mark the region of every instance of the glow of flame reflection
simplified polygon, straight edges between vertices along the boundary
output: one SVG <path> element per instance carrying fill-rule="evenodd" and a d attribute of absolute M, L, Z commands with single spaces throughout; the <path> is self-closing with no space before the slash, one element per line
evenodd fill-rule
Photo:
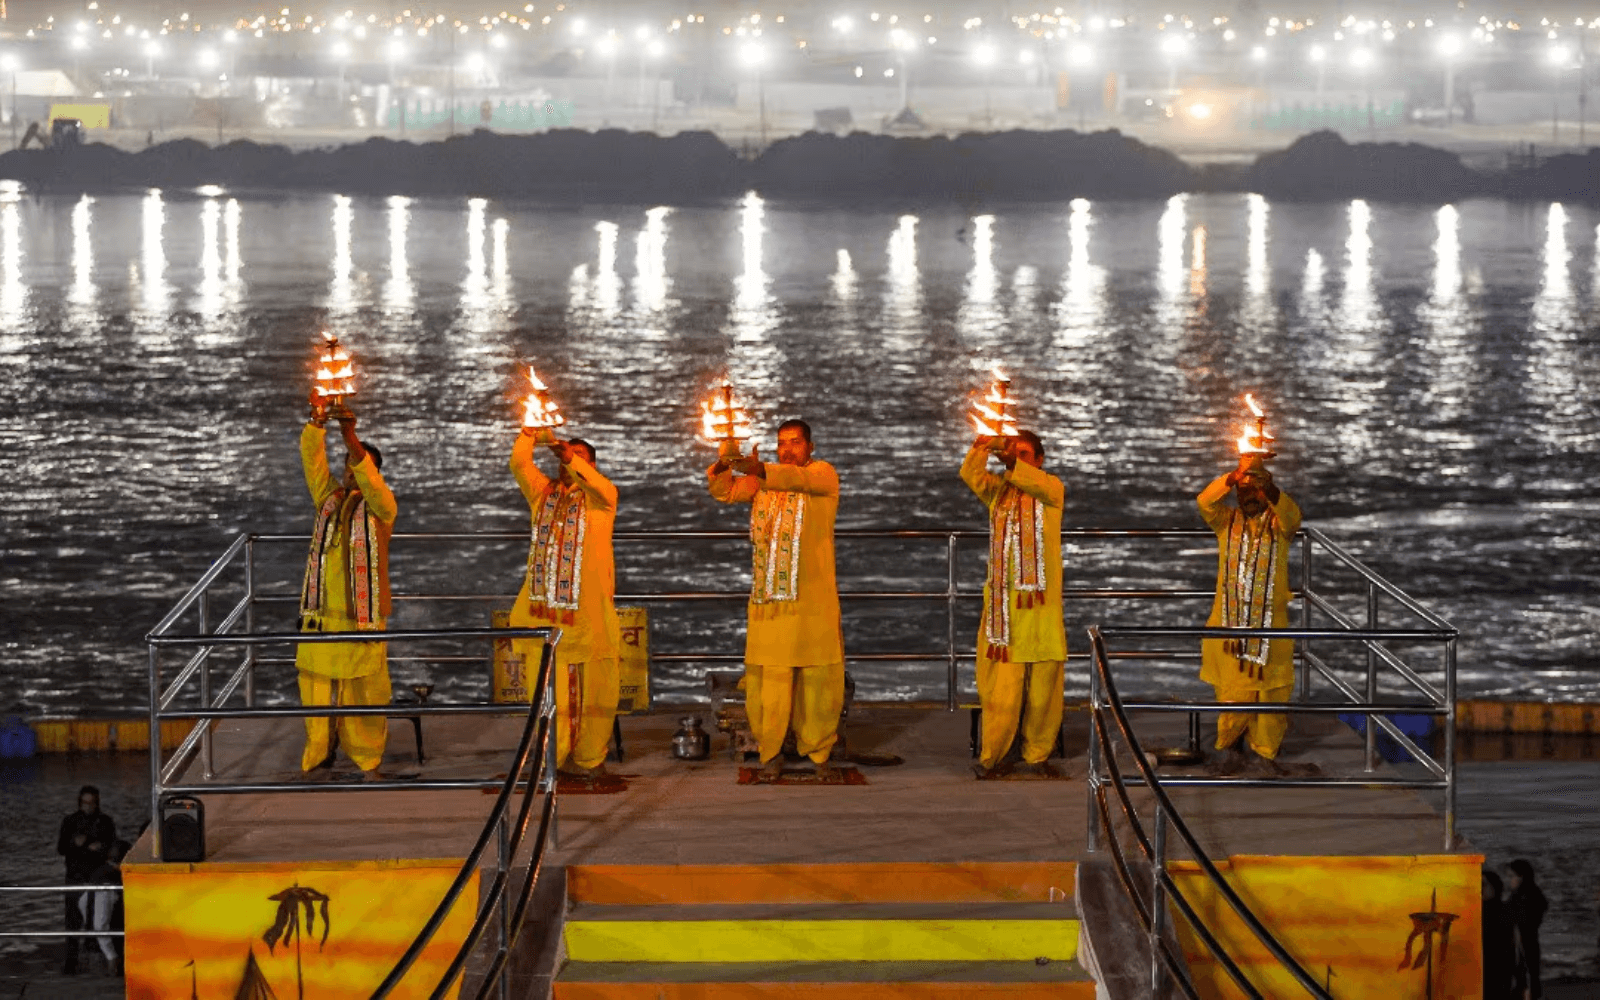
<path fill-rule="evenodd" d="M 13 197 L 0 198 L 0 249 L 0 327 L 11 332 L 26 323 L 27 288 L 22 278 L 22 262 L 23 256 L 20 207 Z"/>
<path fill-rule="evenodd" d="M 621 298 L 621 280 L 617 270 L 617 249 L 619 228 L 615 222 L 601 221 L 596 223 L 594 228 L 597 235 L 597 266 L 594 291 L 594 305 L 603 315 L 612 316 L 619 310 Z"/>
<path fill-rule="evenodd" d="M 836 249 L 836 268 L 831 277 L 831 285 L 834 295 L 843 303 L 848 304 L 853 301 L 856 293 L 857 276 L 853 266 L 851 255 L 847 249 Z"/>
<path fill-rule="evenodd" d="M 672 209 L 665 207 L 653 207 L 646 212 L 646 223 L 636 236 L 634 292 L 636 301 L 641 309 L 647 312 L 658 311 L 666 307 L 670 283 L 666 270 L 667 218 Z"/>
<path fill-rule="evenodd" d="M 351 231 L 354 213 L 351 198 L 343 195 L 334 195 L 331 220 L 334 244 L 329 295 L 329 309 L 335 313 L 344 313 L 355 307 L 355 300 L 353 274 L 354 268 L 351 241 Z"/>
<path fill-rule="evenodd" d="M 398 195 L 387 198 L 389 252 L 389 275 L 384 287 L 384 305 L 390 309 L 400 311 L 411 309 L 415 295 L 415 289 L 409 274 L 408 255 L 408 235 L 411 199 Z"/>
<path fill-rule="evenodd" d="M 1461 251 L 1459 239 L 1459 213 L 1453 205 L 1445 205 L 1435 213 L 1436 239 L 1433 247 L 1435 262 L 1432 296 L 1435 306 L 1443 308 L 1452 305 L 1459 296 L 1461 287 Z"/>
<path fill-rule="evenodd" d="M 1175 301 L 1183 292 L 1187 275 L 1184 260 L 1184 247 L 1187 230 L 1186 194 L 1177 194 L 1169 199 L 1158 223 L 1158 253 L 1157 286 L 1162 298 L 1168 302 Z"/>
<path fill-rule="evenodd" d="M 142 250 L 140 264 L 140 279 L 142 290 L 142 304 L 146 312 L 160 316 L 167 312 L 169 300 L 169 289 L 165 279 L 166 262 L 164 244 L 165 207 L 160 189 L 150 189 L 142 202 Z"/>
<path fill-rule="evenodd" d="M 1371 258 L 1373 246 L 1370 230 L 1372 213 L 1369 204 L 1361 199 L 1355 199 L 1350 204 L 1348 211 L 1349 230 L 1346 242 L 1346 263 L 1340 311 L 1342 324 L 1351 329 L 1367 329 L 1373 327 L 1379 318 L 1373 283 L 1373 272 Z"/>
<path fill-rule="evenodd" d="M 73 241 L 72 248 L 73 282 L 68 297 L 69 303 L 83 308 L 92 305 L 97 294 L 93 278 L 94 264 L 94 249 L 92 235 L 92 207 L 94 199 L 86 194 L 80 197 L 72 210 L 72 223 Z"/>

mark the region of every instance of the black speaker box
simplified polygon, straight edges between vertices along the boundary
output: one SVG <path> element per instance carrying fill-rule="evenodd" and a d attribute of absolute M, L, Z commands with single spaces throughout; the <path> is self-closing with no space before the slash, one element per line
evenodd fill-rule
<path fill-rule="evenodd" d="M 204 806 L 197 798 L 173 795 L 162 798 L 160 805 L 160 832 L 161 862 L 200 862 L 205 860 Z"/>

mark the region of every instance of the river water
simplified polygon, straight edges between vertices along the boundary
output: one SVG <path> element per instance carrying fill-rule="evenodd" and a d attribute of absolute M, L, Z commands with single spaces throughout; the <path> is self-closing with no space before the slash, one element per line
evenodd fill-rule
<path fill-rule="evenodd" d="M 237 531 L 305 532 L 311 521 L 295 450 L 315 334 L 335 329 L 357 356 L 363 433 L 382 446 L 406 531 L 526 530 L 527 511 L 505 467 L 528 362 L 534 362 L 623 493 L 619 529 L 740 528 L 743 517 L 708 500 L 701 477 L 710 450 L 693 439 L 697 398 L 723 372 L 747 395 L 767 449 L 780 418 L 803 414 L 843 479 L 840 527 L 982 527 L 982 511 L 954 475 L 969 435 L 960 412 L 992 361 L 1011 368 L 1025 423 L 1039 427 L 1068 489 L 1068 525 L 1199 527 L 1191 497 L 1229 464 L 1245 391 L 1266 403 L 1278 441 L 1277 478 L 1316 524 L 1462 629 L 1460 684 L 1465 695 L 1598 701 L 1600 422 L 1594 403 L 1600 360 L 1600 213 L 1583 207 L 1475 201 L 1449 206 L 1270 203 L 1256 196 L 1180 196 L 1169 201 L 848 210 L 761 202 L 670 208 L 180 191 L 88 197 L 39 196 L 13 186 L 0 190 L 0 494 L 4 631 L 0 705 L 32 713 L 128 712 L 146 701 L 141 636 Z M 1207 587 L 1209 542 L 1156 552 L 1125 545 L 1073 547 L 1068 556 L 1071 586 L 1098 587 L 1169 577 Z M 636 545 L 619 553 L 623 591 L 740 583 L 734 546 L 724 560 Z M 942 541 L 930 552 L 842 545 L 840 574 L 847 590 L 943 581 Z M 485 563 L 397 561 L 397 590 L 516 589 L 515 544 Z M 873 606 L 851 611 L 845 638 L 852 651 L 943 641 L 943 620 Z M 736 607 L 662 619 L 651 638 L 658 648 L 739 650 Z M 867 691 L 893 697 L 943 697 L 943 667 L 858 667 Z M 688 697 L 698 682 L 689 668 L 661 671 L 658 692 Z M 1075 644 L 1099 609 L 1071 609 Z M 262 680 L 268 698 L 293 690 L 288 673 Z M 297 554 L 289 552 L 275 583 L 292 592 Z M 979 546 L 961 572 L 968 585 L 982 579 Z M 482 693 L 483 670 L 472 667 L 456 687 Z M 1204 606 L 1167 614 L 1196 622 Z"/>

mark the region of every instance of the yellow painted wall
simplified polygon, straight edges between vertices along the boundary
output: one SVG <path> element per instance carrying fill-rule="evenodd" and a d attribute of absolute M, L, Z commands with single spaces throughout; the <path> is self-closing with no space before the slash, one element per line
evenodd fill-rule
<path fill-rule="evenodd" d="M 84 129 L 105 129 L 110 127 L 110 104 L 52 104 L 50 111 L 50 119 L 63 118 L 75 118 L 81 120 Z"/>
<path fill-rule="evenodd" d="M 1411 914 L 1429 911 L 1431 898 L 1437 892 L 1437 911 L 1457 915 L 1451 923 L 1447 950 L 1438 935 L 1434 936 L 1434 1000 L 1464 1000 L 1481 997 L 1480 872 L 1483 858 L 1477 854 L 1385 857 L 1235 857 L 1219 866 L 1234 889 L 1303 966 L 1330 985 L 1334 997 L 1424 1000 L 1428 995 L 1425 968 L 1399 968 L 1414 924 Z M 1177 863 L 1171 869 L 1183 892 L 1266 996 L 1304 995 L 1245 927 L 1193 863 Z M 1186 921 L 1174 911 L 1173 918 L 1198 988 L 1207 999 L 1242 997 L 1230 978 L 1189 931 Z M 1411 959 L 1423 953 L 1421 937 L 1411 941 Z"/>
<path fill-rule="evenodd" d="M 368 996 L 409 946 L 459 870 L 459 862 L 442 861 L 312 865 L 129 864 L 123 869 L 126 900 L 126 996 L 131 1000 L 153 1000 L 164 997 L 238 997 L 251 954 L 276 997 L 298 997 L 297 951 L 307 997 Z M 470 927 L 477 904 L 477 887 L 473 882 L 395 996 L 426 998 L 452 959 Z M 315 906 L 316 926 L 308 934 L 301 911 L 303 940 L 269 947 L 262 939 L 277 917 L 279 903 L 269 897 L 295 886 L 312 888 L 329 897 L 326 943 L 320 906 Z"/>

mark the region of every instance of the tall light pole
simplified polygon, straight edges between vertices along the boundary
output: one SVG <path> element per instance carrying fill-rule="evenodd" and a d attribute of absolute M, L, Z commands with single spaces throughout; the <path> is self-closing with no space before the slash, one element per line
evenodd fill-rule
<path fill-rule="evenodd" d="M 1552 143 L 1559 145 L 1559 87 L 1561 71 L 1567 68 L 1571 62 L 1571 54 L 1569 49 L 1562 45 L 1552 45 L 1547 53 L 1547 58 L 1552 71 Z"/>
<path fill-rule="evenodd" d="M 1444 64 L 1444 101 L 1447 113 L 1447 127 L 1453 125 L 1455 61 L 1463 51 L 1463 45 L 1459 37 L 1447 34 L 1439 43 L 1439 52 Z"/>
<path fill-rule="evenodd" d="M 977 47 L 973 54 L 974 61 L 979 68 L 983 81 L 985 117 L 986 128 L 992 129 L 993 125 L 990 70 L 995 60 L 995 48 L 990 42 L 984 42 Z"/>
<path fill-rule="evenodd" d="M 1351 53 L 1351 64 L 1361 77 L 1366 104 L 1367 119 L 1370 132 L 1374 133 L 1376 128 L 1371 85 L 1371 74 L 1375 60 L 1372 50 L 1365 48 L 1358 48 Z"/>
<path fill-rule="evenodd" d="M 346 65 L 351 53 L 350 44 L 342 40 L 334 43 L 331 50 L 338 69 L 336 96 L 340 105 L 340 116 L 342 120 L 345 89 L 345 81 Z"/>
<path fill-rule="evenodd" d="M 902 113 L 909 110 L 909 88 L 908 55 L 916 49 L 917 43 L 915 38 L 908 32 L 902 29 L 896 28 L 890 31 L 890 40 L 897 56 L 897 72 L 900 82 L 900 101 Z"/>
<path fill-rule="evenodd" d="M 1073 46 L 1068 52 L 1068 64 L 1070 69 L 1075 71 L 1070 79 L 1081 81 L 1090 78 L 1088 71 L 1093 68 L 1095 60 L 1094 49 L 1088 44 L 1080 43 Z M 1077 104 L 1079 131 L 1083 132 L 1086 127 L 1086 101 L 1080 91 L 1085 89 L 1074 82 L 1071 95 L 1072 103 Z"/>
<path fill-rule="evenodd" d="M 1188 47 L 1188 42 L 1183 36 L 1173 33 L 1163 38 L 1160 45 L 1161 50 L 1166 59 L 1168 66 L 1168 83 L 1167 90 L 1169 95 L 1177 91 L 1177 72 L 1178 62 L 1186 52 Z"/>
<path fill-rule="evenodd" d="M 755 70 L 758 87 L 759 128 L 761 148 L 765 148 L 767 141 L 767 120 L 764 89 L 764 65 L 766 58 L 765 48 L 759 43 L 752 41 L 742 45 L 740 54 L 741 62 L 746 66 Z"/>
<path fill-rule="evenodd" d="M 10 52 L 0 55 L 0 67 L 9 75 L 11 95 L 10 108 L 10 118 L 13 148 L 15 149 L 18 143 L 17 75 L 19 62 L 15 54 Z"/>
<path fill-rule="evenodd" d="M 651 102 L 652 110 L 651 126 L 653 131 L 657 129 L 659 125 L 660 95 L 662 83 L 660 70 L 661 58 L 665 53 L 665 45 L 660 39 L 651 39 L 644 47 L 644 56 L 648 56 L 652 60 L 652 64 L 656 71 L 652 78 L 653 82 Z"/>
<path fill-rule="evenodd" d="M 154 67 L 156 59 L 161 53 L 161 48 L 158 42 L 154 40 L 148 40 L 144 46 L 144 51 L 147 61 L 147 77 L 154 80 Z"/>
<path fill-rule="evenodd" d="M 398 109 L 398 126 L 400 135 L 404 136 L 406 132 L 406 116 L 407 112 L 405 96 L 398 86 L 397 65 L 405 58 L 406 50 L 404 42 L 396 36 L 389 41 L 386 51 L 390 86 L 395 96 Z"/>
<path fill-rule="evenodd" d="M 1325 47 L 1320 45 L 1312 45 L 1308 51 L 1308 57 L 1315 66 L 1317 71 L 1317 81 L 1316 92 L 1320 107 L 1323 101 L 1325 90 L 1327 51 Z"/>
<path fill-rule="evenodd" d="M 607 73 L 603 104 L 603 125 L 609 125 L 609 113 L 613 97 L 616 59 L 618 47 L 618 42 L 615 31 L 609 31 L 598 40 L 596 44 L 597 49 L 606 61 L 607 67 Z"/>

